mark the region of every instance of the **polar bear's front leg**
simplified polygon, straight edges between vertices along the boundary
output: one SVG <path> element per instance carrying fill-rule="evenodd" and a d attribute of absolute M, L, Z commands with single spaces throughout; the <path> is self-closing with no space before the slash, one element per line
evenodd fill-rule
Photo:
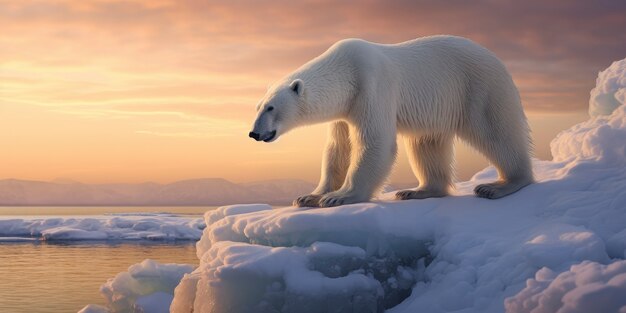
<path fill-rule="evenodd" d="M 349 127 L 346 122 L 341 121 L 330 124 L 328 140 L 323 157 L 320 182 L 316 188 L 311 194 L 298 197 L 293 203 L 294 206 L 305 207 L 317 207 L 322 196 L 330 192 L 337 190 L 343 185 L 350 163 L 350 150 L 351 148 L 349 136 Z"/>
<path fill-rule="evenodd" d="M 376 190 L 382 185 L 389 174 L 395 159 L 397 150 L 396 139 L 395 121 L 379 121 L 374 122 L 378 125 L 372 127 L 373 124 L 367 123 L 365 127 L 359 126 L 352 129 L 354 134 L 352 151 L 353 157 L 343 186 L 339 190 L 323 195 L 319 201 L 319 207 L 328 207 L 361 202 L 369 201 Z"/>

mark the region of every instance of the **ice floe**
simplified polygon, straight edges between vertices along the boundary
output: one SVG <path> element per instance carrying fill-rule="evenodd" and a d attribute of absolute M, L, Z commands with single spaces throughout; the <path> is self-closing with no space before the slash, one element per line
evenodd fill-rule
<path fill-rule="evenodd" d="M 35 240 L 39 239 L 52 241 L 67 240 L 199 240 L 205 225 L 204 221 L 200 218 L 176 216 L 170 214 L 156 215 L 134 215 L 128 214 L 123 216 L 116 216 L 112 215 L 88 217 L 65 217 L 0 219 L 0 241 Z"/>

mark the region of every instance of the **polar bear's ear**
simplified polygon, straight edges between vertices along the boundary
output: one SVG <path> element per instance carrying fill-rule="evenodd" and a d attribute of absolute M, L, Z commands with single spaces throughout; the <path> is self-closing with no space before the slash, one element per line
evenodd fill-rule
<path fill-rule="evenodd" d="M 299 79 L 295 79 L 289 86 L 292 91 L 293 91 L 300 96 L 303 94 L 303 81 Z"/>

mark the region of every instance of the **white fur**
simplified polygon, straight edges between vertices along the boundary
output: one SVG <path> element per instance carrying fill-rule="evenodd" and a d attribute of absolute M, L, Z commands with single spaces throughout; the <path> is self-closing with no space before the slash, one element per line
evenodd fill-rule
<path fill-rule="evenodd" d="M 517 90 L 509 73 L 493 53 L 467 39 L 450 36 L 432 36 L 392 45 L 378 44 L 356 39 L 342 40 L 273 86 L 258 107 L 259 113 L 253 131 L 268 139 L 274 130 L 277 137 L 295 127 L 307 124 L 332 121 L 328 144 L 324 157 L 321 180 L 314 192 L 295 201 L 300 206 L 329 206 L 368 201 L 388 176 L 396 156 L 396 134 L 404 135 L 413 170 L 420 182 L 419 189 L 397 192 L 398 199 L 416 199 L 445 196 L 452 181 L 452 145 L 454 136 L 459 136 L 486 156 L 498 169 L 500 180 L 491 184 L 480 185 L 476 189 L 477 196 L 488 198 L 498 198 L 516 191 L 533 182 L 529 155 L 530 143 L 528 127 Z M 273 111 L 266 111 L 272 105 Z"/>

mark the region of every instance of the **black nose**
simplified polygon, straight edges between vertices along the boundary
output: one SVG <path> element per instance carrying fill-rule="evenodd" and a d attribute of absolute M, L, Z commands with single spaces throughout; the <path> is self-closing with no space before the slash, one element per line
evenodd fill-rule
<path fill-rule="evenodd" d="M 249 134 L 249 138 L 250 137 L 258 141 L 259 141 L 260 135 L 260 134 L 254 132 L 250 132 Z"/>

